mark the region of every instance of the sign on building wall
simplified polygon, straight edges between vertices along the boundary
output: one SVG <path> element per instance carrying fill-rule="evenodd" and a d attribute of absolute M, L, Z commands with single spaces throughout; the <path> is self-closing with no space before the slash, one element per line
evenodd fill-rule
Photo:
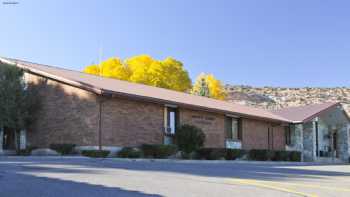
<path fill-rule="evenodd" d="M 196 115 L 192 115 L 191 117 L 194 121 L 195 123 L 209 125 L 213 124 L 214 120 L 215 122 L 215 117 L 210 116 Z"/>
<path fill-rule="evenodd" d="M 242 147 L 242 145 L 240 141 L 230 140 L 226 140 L 226 148 L 231 149 L 241 149 Z"/>

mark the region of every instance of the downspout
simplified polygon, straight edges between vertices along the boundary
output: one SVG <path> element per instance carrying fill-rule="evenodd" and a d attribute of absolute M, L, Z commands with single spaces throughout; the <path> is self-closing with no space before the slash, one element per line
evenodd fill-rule
<path fill-rule="evenodd" d="M 319 153 L 319 128 L 318 119 L 315 123 L 315 127 L 316 137 L 316 156 L 319 157 L 320 156 Z"/>
<path fill-rule="evenodd" d="M 99 107 L 98 128 L 98 149 L 101 151 L 103 149 L 102 138 L 102 112 L 103 102 L 107 100 L 108 98 L 112 98 L 112 94 L 104 92 L 103 90 L 99 90 L 102 92 L 99 94 L 97 94 L 97 98 Z"/>
<path fill-rule="evenodd" d="M 99 151 L 102 151 L 102 98 L 98 97 L 99 109 L 98 129 L 98 147 Z"/>

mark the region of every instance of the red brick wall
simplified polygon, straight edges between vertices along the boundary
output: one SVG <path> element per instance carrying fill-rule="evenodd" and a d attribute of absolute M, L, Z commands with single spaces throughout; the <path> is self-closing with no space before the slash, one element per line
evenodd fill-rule
<path fill-rule="evenodd" d="M 274 150 L 285 150 L 284 130 L 282 126 L 274 126 L 270 132 L 270 145 L 269 143 L 269 139 L 268 128 L 271 127 L 271 123 L 263 121 L 254 120 L 248 119 L 243 119 L 242 121 L 242 125 L 243 133 L 242 131 L 243 138 L 242 145 L 243 149 L 268 149 L 273 147 Z"/>
<path fill-rule="evenodd" d="M 163 144 L 164 116 L 164 107 L 163 105 L 145 102 L 141 102 L 118 98 L 111 98 L 103 101 L 102 114 L 102 144 L 109 146 L 136 146 L 144 144 Z"/>
<path fill-rule="evenodd" d="M 280 126 L 277 126 L 273 127 L 273 149 L 276 150 L 285 150 L 285 132 L 284 127 Z"/>
<path fill-rule="evenodd" d="M 67 85 L 51 80 L 43 80 L 43 78 L 30 74 L 26 74 L 25 80 L 37 84 L 41 83 L 41 88 L 39 92 L 38 98 L 40 98 L 41 106 L 39 111 L 37 114 L 37 120 L 28 131 L 28 144 L 33 146 L 42 147 L 47 147 L 53 143 L 73 143 L 79 145 L 98 145 L 98 134 L 97 130 L 98 122 L 98 106 L 96 100 L 96 95 L 87 91 Z"/>
<path fill-rule="evenodd" d="M 224 120 L 225 116 L 223 114 L 219 114 L 201 111 L 186 109 L 180 108 L 180 124 L 190 124 L 198 127 L 201 128 L 206 136 L 205 147 L 225 147 L 225 137 Z"/>
<path fill-rule="evenodd" d="M 47 80 L 39 96 L 42 100 L 42 107 L 38 115 L 38 120 L 28 131 L 28 141 L 30 145 L 41 147 L 47 147 L 53 143 L 72 143 L 83 146 L 98 146 L 98 132 L 99 106 L 96 95 L 87 91 L 57 82 L 51 80 Z M 136 146 L 145 143 L 149 143 L 159 144 L 163 143 L 164 119 L 164 105 L 146 102 L 134 101 L 122 98 L 105 98 L 102 107 L 102 141 L 103 145 L 112 146 Z M 191 124 L 201 128 L 204 132 L 206 136 L 205 147 L 225 147 L 225 127 L 224 123 L 225 115 L 190 109 L 186 109 L 179 107 L 180 124 Z M 242 145 L 244 149 L 268 149 L 268 138 L 267 134 L 269 123 L 267 122 L 248 119 L 243 119 L 242 123 L 243 131 L 243 141 Z M 275 149 L 284 149 L 284 131 L 282 127 L 275 127 L 273 132 Z M 36 83 L 41 78 L 31 75 L 25 79 Z"/>

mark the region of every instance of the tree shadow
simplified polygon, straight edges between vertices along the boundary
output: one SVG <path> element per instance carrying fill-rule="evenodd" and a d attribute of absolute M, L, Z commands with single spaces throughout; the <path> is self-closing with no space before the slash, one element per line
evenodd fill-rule
<path fill-rule="evenodd" d="M 0 196 L 23 197 L 21 196 L 32 197 L 62 196 L 67 197 L 75 197 L 79 196 L 86 197 L 113 197 L 117 196 L 130 197 L 160 197 L 160 195 L 152 194 L 147 194 L 139 191 L 129 190 L 123 189 L 119 187 L 109 187 L 102 185 L 92 184 L 84 182 L 80 182 L 68 180 L 64 180 L 56 178 L 40 177 L 28 174 L 24 174 L 20 171 L 15 173 L 0 173 Z M 70 170 L 66 171 L 61 169 L 61 170 L 55 172 L 62 173 L 81 173 L 84 171 L 78 171 Z M 32 172 L 36 172 L 37 168 L 28 168 L 25 172 L 31 171 Z M 53 173 L 52 169 L 44 168 L 39 171 L 47 171 Z"/>

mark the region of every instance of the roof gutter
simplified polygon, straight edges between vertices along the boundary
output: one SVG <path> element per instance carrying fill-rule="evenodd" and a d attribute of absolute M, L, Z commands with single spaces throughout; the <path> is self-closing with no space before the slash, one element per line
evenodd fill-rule
<path fill-rule="evenodd" d="M 210 108 L 182 103 L 165 100 L 156 98 L 142 96 L 124 93 L 111 91 L 102 89 L 101 91 L 102 91 L 101 95 L 110 97 L 117 96 L 129 98 L 133 98 L 135 100 L 140 100 L 144 101 L 146 100 L 150 102 L 165 104 L 170 104 L 179 106 L 183 106 L 187 108 L 198 110 L 198 109 L 209 112 L 215 113 L 230 114 L 242 117 L 254 119 L 268 121 L 276 122 L 291 123 L 291 121 L 287 120 L 277 119 L 267 118 L 259 116 L 255 116 L 247 114 L 234 112 L 230 111 L 220 110 L 214 108 Z"/>

